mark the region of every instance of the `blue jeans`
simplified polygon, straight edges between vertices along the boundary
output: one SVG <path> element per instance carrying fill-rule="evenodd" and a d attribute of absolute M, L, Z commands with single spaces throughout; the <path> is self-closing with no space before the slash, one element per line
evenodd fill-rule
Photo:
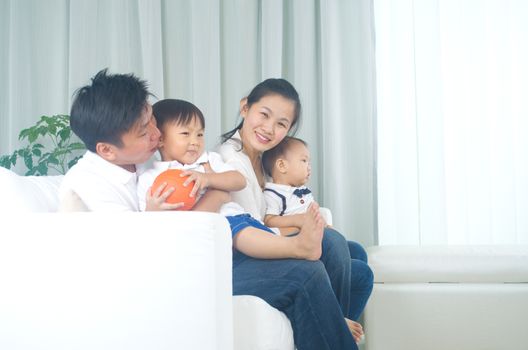
<path fill-rule="evenodd" d="M 249 257 L 237 251 L 233 254 L 233 295 L 254 295 L 263 299 L 271 305 L 286 314 L 292 325 L 295 343 L 298 350 L 316 349 L 321 350 L 358 349 L 343 317 L 357 319 L 365 306 L 372 289 L 372 273 L 366 262 L 366 254 L 363 248 L 356 243 L 346 241 L 343 236 L 333 229 L 324 229 L 322 258 L 318 261 L 287 259 L 263 260 Z"/>

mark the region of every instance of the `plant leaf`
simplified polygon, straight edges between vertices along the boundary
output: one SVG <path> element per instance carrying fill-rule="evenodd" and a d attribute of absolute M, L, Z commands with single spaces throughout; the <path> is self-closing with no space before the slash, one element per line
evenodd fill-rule
<path fill-rule="evenodd" d="M 53 154 L 48 157 L 47 162 L 51 164 L 56 164 L 58 165 L 59 163 L 59 159 L 58 161 L 57 157 Z"/>
<path fill-rule="evenodd" d="M 33 167 L 33 159 L 31 155 L 29 154 L 25 154 L 24 157 L 24 163 L 27 168 L 31 170 Z"/>
<path fill-rule="evenodd" d="M 40 157 L 42 153 L 40 149 L 38 148 L 34 148 L 36 147 L 32 148 L 32 151 L 33 155 L 38 156 L 36 157 Z"/>
<path fill-rule="evenodd" d="M 10 169 L 11 165 L 11 157 L 7 155 L 0 157 L 0 166 L 4 167 L 5 168 Z"/>
<path fill-rule="evenodd" d="M 75 142 L 70 144 L 70 149 L 73 150 L 84 150 L 86 149 L 84 144 L 79 142 Z"/>
<path fill-rule="evenodd" d="M 48 174 L 48 165 L 47 167 L 46 163 L 42 162 L 43 163 L 39 163 L 36 169 L 40 175 L 44 176 Z"/>
<path fill-rule="evenodd" d="M 35 142 L 39 135 L 39 130 L 37 129 L 30 129 L 28 133 L 28 142 L 31 143 Z"/>
<path fill-rule="evenodd" d="M 75 165 L 82 156 L 78 156 L 76 157 L 70 161 L 68 163 L 68 169 Z"/>
<path fill-rule="evenodd" d="M 70 136 L 71 134 L 71 130 L 67 128 L 65 128 L 60 131 L 59 130 L 59 135 L 62 141 L 66 141 Z"/>

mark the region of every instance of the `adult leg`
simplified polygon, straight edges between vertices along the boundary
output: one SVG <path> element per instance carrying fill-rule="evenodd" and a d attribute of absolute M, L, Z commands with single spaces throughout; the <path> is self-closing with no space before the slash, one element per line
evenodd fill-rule
<path fill-rule="evenodd" d="M 322 243 L 322 254 L 320 259 L 324 265 L 330 280 L 333 290 L 345 317 L 350 318 L 349 312 L 351 300 L 351 260 L 350 255 L 345 238 L 340 233 L 333 229 L 329 228 L 325 228 Z"/>
<path fill-rule="evenodd" d="M 319 261 L 313 261 L 289 259 L 267 260 L 253 259 L 235 251 L 233 266 L 233 295 L 256 295 L 286 314 L 292 325 L 295 343 L 298 350 L 323 350 L 358 349 L 346 323 L 340 306 L 335 296 L 329 279 L 323 264 Z"/>
<path fill-rule="evenodd" d="M 367 302 L 372 290 L 373 284 L 373 275 L 371 270 L 367 263 L 367 255 L 362 246 L 355 242 L 348 241 L 336 230 L 326 227 L 323 238 L 323 248 L 321 260 L 324 264 L 328 274 L 334 291 L 344 313 L 346 317 L 353 320 L 357 320 L 361 314 Z"/>
<path fill-rule="evenodd" d="M 350 257 L 353 259 L 359 260 L 368 263 L 368 256 L 366 251 L 359 243 L 352 241 L 347 241 L 348 247 L 350 253 Z"/>

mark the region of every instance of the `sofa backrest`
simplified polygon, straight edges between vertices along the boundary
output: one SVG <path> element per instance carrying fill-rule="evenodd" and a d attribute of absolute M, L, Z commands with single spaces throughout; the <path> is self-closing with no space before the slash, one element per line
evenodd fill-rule
<path fill-rule="evenodd" d="M 27 212 L 52 212 L 57 211 L 59 202 L 58 197 L 58 190 L 63 177 L 62 175 L 54 176 L 20 176 L 10 170 L 0 167 L 0 213 Z"/>

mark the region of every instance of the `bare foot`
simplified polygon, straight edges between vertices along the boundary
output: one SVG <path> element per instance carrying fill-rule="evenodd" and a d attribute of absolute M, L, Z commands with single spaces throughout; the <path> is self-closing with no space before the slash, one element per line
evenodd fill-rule
<path fill-rule="evenodd" d="M 364 335 L 363 329 L 361 325 L 361 324 L 358 323 L 349 319 L 345 318 L 345 320 L 351 332 L 356 343 L 359 343 Z"/>
<path fill-rule="evenodd" d="M 319 205 L 315 202 L 310 205 L 306 214 L 306 219 L 298 235 L 294 237 L 297 241 L 298 254 L 299 258 L 303 258 L 309 260 L 317 260 L 321 257 L 322 251 L 322 240 L 324 228 L 324 221 L 320 215 L 319 210 Z"/>

